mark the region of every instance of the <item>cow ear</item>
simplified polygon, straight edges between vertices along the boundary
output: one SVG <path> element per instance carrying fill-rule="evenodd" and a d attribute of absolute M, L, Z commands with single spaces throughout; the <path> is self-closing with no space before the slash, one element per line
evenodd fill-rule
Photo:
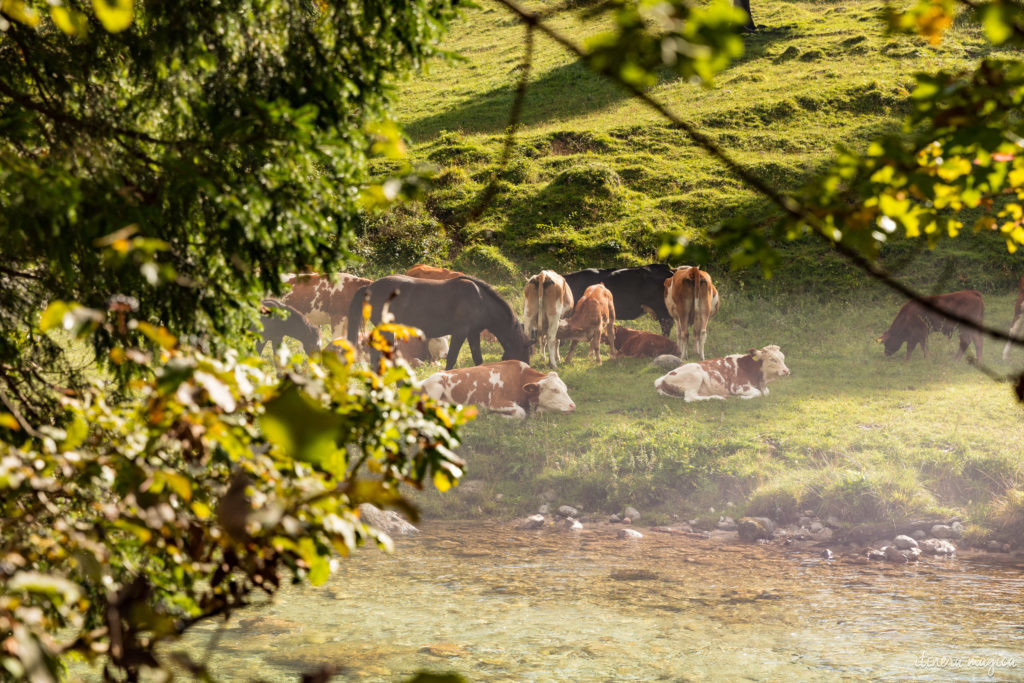
<path fill-rule="evenodd" d="M 523 386 L 523 390 L 529 394 L 533 394 L 538 393 L 540 388 L 538 382 L 532 382 Z"/>
<path fill-rule="evenodd" d="M 759 355 L 760 357 L 759 351 L 756 349 L 750 348 L 747 353 L 754 359 L 752 360 L 760 360 Z"/>

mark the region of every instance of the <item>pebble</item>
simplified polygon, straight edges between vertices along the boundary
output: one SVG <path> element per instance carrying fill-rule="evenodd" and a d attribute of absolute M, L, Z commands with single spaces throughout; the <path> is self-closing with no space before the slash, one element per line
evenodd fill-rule
<path fill-rule="evenodd" d="M 578 515 L 578 510 L 571 506 L 567 505 L 563 505 L 558 508 L 557 512 L 559 516 L 566 517 L 574 517 Z"/>
<path fill-rule="evenodd" d="M 680 366 L 683 362 L 681 358 L 677 356 L 669 354 L 665 354 L 657 356 L 652 362 L 657 367 L 667 370 L 672 370 Z"/>
<path fill-rule="evenodd" d="M 643 538 L 643 534 L 633 529 L 623 528 L 618 531 L 617 537 L 621 539 L 634 540 L 639 540 Z"/>
<path fill-rule="evenodd" d="M 641 520 L 641 514 L 633 507 L 627 506 L 623 513 L 623 517 L 628 518 L 634 522 Z"/>
<path fill-rule="evenodd" d="M 909 536 L 905 535 L 898 535 L 893 540 L 893 542 L 897 548 L 902 549 L 917 548 L 918 544 L 916 540 Z"/>

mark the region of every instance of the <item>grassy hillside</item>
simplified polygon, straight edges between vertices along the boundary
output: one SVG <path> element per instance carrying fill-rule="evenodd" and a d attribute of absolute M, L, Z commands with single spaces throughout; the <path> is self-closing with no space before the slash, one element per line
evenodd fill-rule
<path fill-rule="evenodd" d="M 793 371 L 765 399 L 688 404 L 656 395 L 652 383 L 660 373 L 641 360 L 618 360 L 599 367 L 581 357 L 560 371 L 580 409 L 570 416 L 543 415 L 520 423 L 486 415 L 469 427 L 463 453 L 485 490 L 423 499 L 433 514 L 531 512 L 541 490 L 554 489 L 559 500 L 606 512 L 637 504 L 661 519 L 676 513 L 690 516 L 732 500 L 739 510 L 785 516 L 808 507 L 855 522 L 954 511 L 993 530 L 1014 519 L 1024 530 L 1024 421 L 1008 390 L 964 363 L 952 363 L 953 345 L 933 336 L 933 358 L 885 359 L 875 341 L 902 303 L 815 242 L 783 244 L 784 266 L 767 282 L 758 270 L 732 272 L 722 263 L 705 264 L 722 290 L 722 313 L 710 324 L 709 354 L 720 355 L 770 343 L 780 343 Z M 423 200 L 371 221 L 360 244 L 370 273 L 401 269 L 419 261 L 458 267 L 493 281 L 518 308 L 523 274 L 540 269 L 635 264 L 654 260 L 663 231 L 680 231 L 699 241 L 718 220 L 739 217 L 758 223 L 774 210 L 652 112 L 577 64 L 555 44 L 539 39 L 516 151 L 492 206 L 476 223 L 466 223 L 500 151 L 521 59 L 523 28 L 503 10 L 485 0 L 455 27 L 447 46 L 465 59 L 438 63 L 401 86 L 395 114 L 411 138 L 415 163 L 436 167 L 438 180 Z M 882 34 L 878 1 L 788 2 L 769 0 L 753 7 L 762 30 L 746 38 L 746 53 L 708 89 L 669 77 L 651 91 L 777 188 L 794 188 L 829 161 L 837 144 L 863 149 L 870 137 L 900 127 L 915 70 L 967 68 L 986 54 L 985 42 L 974 29 L 958 26 L 940 47 Z M 886 265 L 926 292 L 976 287 L 986 292 L 988 323 L 1008 326 L 1012 307 L 1011 288 L 1024 269 L 1024 262 L 988 235 L 965 235 L 930 252 L 919 243 L 896 240 L 885 252 Z M 579 41 L 601 28 L 564 15 L 554 24 Z M 1002 374 L 1014 368 L 995 361 L 999 349 L 989 341 L 986 358 Z M 652 320 L 636 325 L 654 331 Z"/>

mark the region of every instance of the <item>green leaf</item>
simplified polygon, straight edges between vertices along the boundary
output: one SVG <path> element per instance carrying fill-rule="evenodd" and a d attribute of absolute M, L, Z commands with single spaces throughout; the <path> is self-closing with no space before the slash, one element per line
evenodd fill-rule
<path fill-rule="evenodd" d="M 281 448 L 283 452 L 296 459 L 320 467 L 338 448 L 336 440 L 340 434 L 340 429 L 346 418 L 318 406 L 293 384 L 289 383 L 279 395 L 266 403 L 266 410 L 259 423 L 267 439 Z"/>

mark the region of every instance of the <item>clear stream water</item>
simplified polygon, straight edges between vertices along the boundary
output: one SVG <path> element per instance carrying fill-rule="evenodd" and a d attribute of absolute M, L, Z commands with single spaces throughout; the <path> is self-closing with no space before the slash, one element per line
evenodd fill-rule
<path fill-rule="evenodd" d="M 421 669 L 456 671 L 474 681 L 789 680 L 913 679 L 918 680 L 1024 680 L 1024 564 L 988 559 L 929 560 L 905 567 L 822 560 L 811 550 L 735 544 L 648 532 L 641 541 L 618 540 L 613 527 L 596 526 L 580 532 L 514 530 L 508 524 L 472 522 L 425 524 L 419 536 L 400 540 L 393 556 L 368 548 L 345 560 L 324 587 L 289 587 L 273 603 L 241 612 L 226 624 L 204 624 L 180 645 L 209 662 L 222 680 L 291 680 L 326 663 L 343 667 L 338 680 L 398 681 Z"/>

